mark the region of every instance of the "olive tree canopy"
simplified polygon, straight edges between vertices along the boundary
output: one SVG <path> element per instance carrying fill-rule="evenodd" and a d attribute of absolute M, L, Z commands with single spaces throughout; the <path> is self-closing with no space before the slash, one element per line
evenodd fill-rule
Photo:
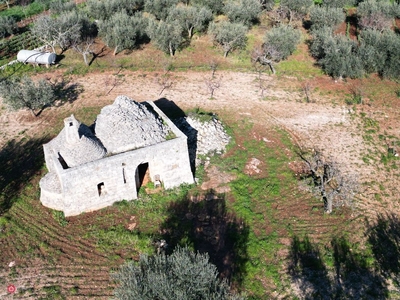
<path fill-rule="evenodd" d="M 247 40 L 246 34 L 248 29 L 245 25 L 238 23 L 232 23 L 228 21 L 222 21 L 218 23 L 211 23 L 209 27 L 208 31 L 212 38 L 217 44 L 221 45 L 224 51 L 224 57 L 227 57 L 228 53 L 236 49 L 244 48 L 246 46 Z"/>
<path fill-rule="evenodd" d="M 115 291 L 115 298 L 120 299 L 150 300 L 157 299 L 174 300 L 178 299 L 193 300 L 207 300 L 211 299 L 220 300 L 244 300 L 241 296 L 235 295 L 230 292 L 230 287 L 226 281 L 218 279 L 218 272 L 216 266 L 209 262 L 209 256 L 206 254 L 195 253 L 186 248 L 177 247 L 171 255 L 160 254 L 153 256 L 140 256 L 139 262 L 137 263 L 131 261 L 120 267 L 119 271 L 113 274 L 113 278 L 117 281 L 118 285 Z"/>
<path fill-rule="evenodd" d="M 48 80 L 42 79 L 34 81 L 29 77 L 23 77 L 21 78 L 14 78 L 1 81 L 0 86 L 0 93 L 6 105 L 13 110 L 28 109 L 34 116 L 38 116 L 44 108 L 53 104 L 56 99 L 56 96 L 54 87 Z"/>
<path fill-rule="evenodd" d="M 125 11 L 121 11 L 114 14 L 110 19 L 100 22 L 99 29 L 99 34 L 107 45 L 109 47 L 114 48 L 114 56 L 120 51 L 126 49 L 133 49 L 137 44 L 140 39 L 144 36 L 147 25 L 147 21 L 143 17 L 141 13 L 137 13 L 133 16 L 128 15 Z"/>

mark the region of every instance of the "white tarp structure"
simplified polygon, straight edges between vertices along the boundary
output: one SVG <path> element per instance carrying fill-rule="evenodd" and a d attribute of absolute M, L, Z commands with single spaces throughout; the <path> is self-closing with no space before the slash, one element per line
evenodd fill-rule
<path fill-rule="evenodd" d="M 43 64 L 47 65 L 54 64 L 56 59 L 56 54 L 54 53 L 43 52 L 32 50 L 20 50 L 17 55 L 17 61 L 25 63 L 30 63 Z"/>

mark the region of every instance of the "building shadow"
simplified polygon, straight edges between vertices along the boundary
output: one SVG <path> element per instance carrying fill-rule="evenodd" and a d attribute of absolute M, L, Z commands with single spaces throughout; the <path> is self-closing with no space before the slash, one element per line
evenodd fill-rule
<path fill-rule="evenodd" d="M 379 269 L 379 273 L 386 278 L 392 278 L 398 286 L 400 284 L 399 280 L 400 266 L 400 222 L 399 218 L 396 214 L 392 213 L 391 214 L 379 215 L 376 221 L 370 222 L 366 219 L 367 237 L 371 247 L 374 257 Z"/>
<path fill-rule="evenodd" d="M 217 268 L 220 274 L 221 278 L 225 278 L 232 282 L 239 290 L 246 273 L 245 265 L 248 260 L 247 245 L 249 233 L 249 228 L 241 219 L 237 218 L 234 214 L 227 211 L 225 197 L 222 195 L 217 196 L 212 190 L 207 195 L 190 199 L 187 197 L 181 200 L 171 203 L 167 209 L 168 216 L 161 226 L 162 237 L 166 240 L 169 246 L 168 248 L 170 252 L 178 245 L 182 246 L 187 245 L 202 253 L 208 253 L 210 260 Z"/>
<path fill-rule="evenodd" d="M 21 141 L 13 140 L 10 141 L 0 150 L 0 215 L 2 215 L 10 209 L 17 195 L 31 179 L 34 176 L 39 172 L 44 163 L 43 150 L 42 145 L 48 141 L 48 138 L 38 138 L 40 139 L 20 140 Z"/>
<path fill-rule="evenodd" d="M 153 102 L 157 105 L 157 106 L 169 119 L 174 120 L 183 117 L 187 116 L 186 115 L 182 109 L 178 106 L 177 106 L 175 102 L 166 98 L 161 98 Z"/>
<path fill-rule="evenodd" d="M 172 101 L 165 98 L 161 98 L 153 102 L 159 107 L 159 108 L 178 128 L 180 130 L 187 136 L 187 143 L 191 168 L 194 177 L 195 177 L 196 165 L 197 140 L 197 134 L 198 134 L 197 130 L 190 125 L 186 120 L 186 115 L 183 110 L 182 110 Z"/>
<path fill-rule="evenodd" d="M 352 249 L 351 245 L 345 237 L 341 237 L 333 238 L 323 253 L 320 250 L 317 245 L 312 243 L 306 235 L 302 240 L 295 236 L 292 241 L 289 257 L 289 265 L 288 272 L 292 278 L 292 282 L 301 292 L 300 298 L 305 299 L 388 299 L 388 290 L 384 278 L 379 274 L 375 270 L 369 263 L 367 256 L 363 253 Z"/>

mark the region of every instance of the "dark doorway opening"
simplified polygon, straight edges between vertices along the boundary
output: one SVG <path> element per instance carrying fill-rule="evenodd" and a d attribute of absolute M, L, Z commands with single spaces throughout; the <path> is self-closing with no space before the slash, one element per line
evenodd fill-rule
<path fill-rule="evenodd" d="M 98 195 L 101 196 L 103 193 L 104 195 L 104 182 L 102 182 L 98 184 L 97 187 L 98 191 Z"/>
<path fill-rule="evenodd" d="M 141 164 L 137 167 L 136 176 L 137 191 L 139 191 L 140 187 L 141 187 L 147 184 L 150 180 L 149 167 L 148 169 L 149 165 L 148 163 L 145 163 Z"/>

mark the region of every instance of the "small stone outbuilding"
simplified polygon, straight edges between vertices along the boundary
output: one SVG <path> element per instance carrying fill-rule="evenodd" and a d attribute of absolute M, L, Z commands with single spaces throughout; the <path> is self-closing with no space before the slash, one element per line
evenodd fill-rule
<path fill-rule="evenodd" d="M 139 189 L 145 177 L 167 189 L 186 183 L 190 184 L 194 182 L 189 160 L 187 138 L 153 102 L 139 103 L 125 96 L 119 96 L 112 105 L 104 107 L 93 125 L 89 127 L 81 123 L 72 115 L 64 120 L 64 127 L 58 136 L 43 146 L 46 164 L 49 171 L 40 181 L 41 194 L 40 199 L 43 205 L 64 212 L 65 216 L 71 216 L 103 208 L 112 204 L 117 201 L 137 199 Z"/>

